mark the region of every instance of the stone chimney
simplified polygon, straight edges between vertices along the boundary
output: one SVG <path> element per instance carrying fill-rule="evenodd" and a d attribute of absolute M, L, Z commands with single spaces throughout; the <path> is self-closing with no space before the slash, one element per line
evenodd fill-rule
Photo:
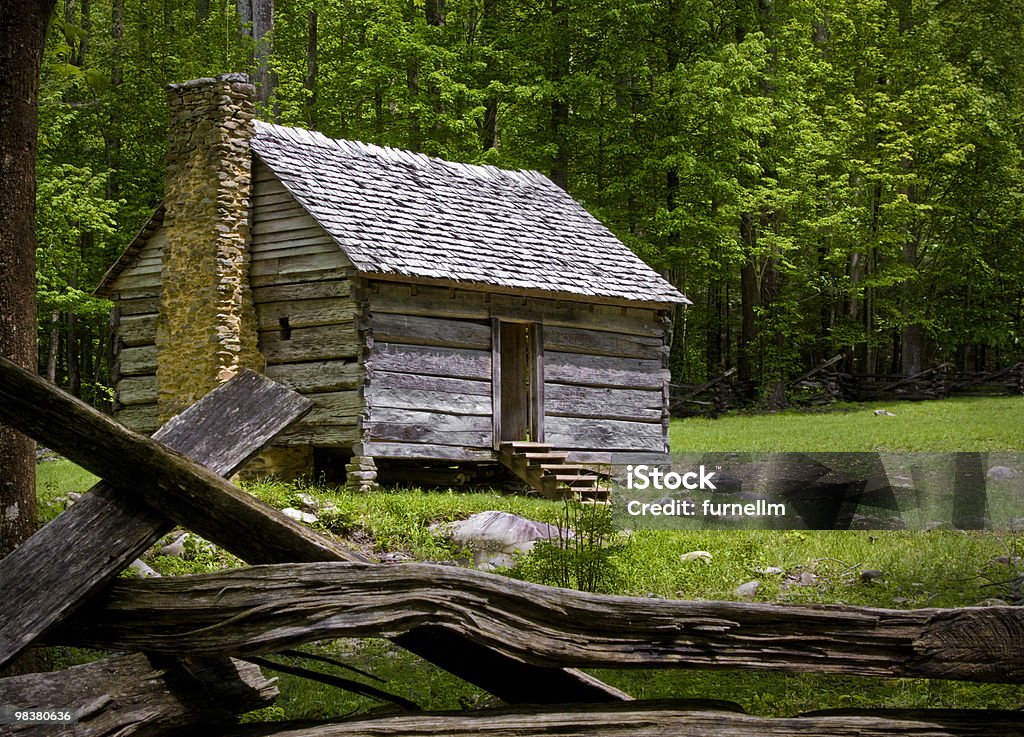
<path fill-rule="evenodd" d="M 162 423 L 244 368 L 262 369 L 262 358 L 258 349 L 255 313 L 248 284 L 250 232 L 250 202 L 252 187 L 250 140 L 253 132 L 254 89 L 245 74 L 229 74 L 169 86 L 168 94 L 170 117 L 165 196 L 167 240 L 163 255 L 161 303 L 157 327 L 157 350 L 158 408 Z"/>

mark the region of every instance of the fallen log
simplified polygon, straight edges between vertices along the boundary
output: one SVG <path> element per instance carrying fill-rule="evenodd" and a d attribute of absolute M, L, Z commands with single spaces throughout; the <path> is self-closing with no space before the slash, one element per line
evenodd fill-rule
<path fill-rule="evenodd" d="M 233 659 L 193 659 L 186 663 L 164 656 L 147 656 L 140 654 L 121 654 L 54 673 L 37 673 L 0 680 L 0 702 L 5 708 L 5 723 L 0 730 L 11 737 L 112 737 L 160 735 L 175 727 L 235 724 L 239 714 L 271 704 L 278 694 L 274 679 L 265 679 L 257 666 Z M 11 723 L 14 708 L 21 710 L 66 711 L 73 714 L 74 724 L 45 724 Z"/>
<path fill-rule="evenodd" d="M 138 473 L 118 489 L 102 480 L 78 501 L 0 562 L 0 588 L 8 602 L 18 603 L 8 608 L 0 622 L 0 667 L 115 576 L 173 527 L 165 517 L 143 501 L 149 482 L 145 473 Z M 208 468 L 211 474 L 230 475 L 269 443 L 279 432 L 311 409 L 311 401 L 251 371 L 238 375 L 165 424 L 153 438 Z"/>
<path fill-rule="evenodd" d="M 335 544 L 242 491 L 213 472 L 168 449 L 159 442 L 133 432 L 7 360 L 0 357 L 0 421 L 40 441 L 118 487 L 134 489 L 144 504 L 250 563 L 364 560 L 360 554 Z M 585 702 L 629 699 L 628 695 L 580 672 L 559 668 L 540 668 L 517 661 L 445 630 L 425 628 L 404 634 L 397 643 L 433 663 L 511 703 L 549 703 L 568 700 Z M 240 423 L 245 417 L 230 409 L 226 413 Z"/>
<path fill-rule="evenodd" d="M 699 703 L 637 701 L 617 704 L 556 707 L 552 709 L 530 708 L 501 709 L 364 718 L 317 725 L 262 724 L 241 726 L 227 733 L 225 737 L 419 737 L 442 734 L 448 737 L 516 737 L 550 735 L 560 737 L 901 737 L 1021 737 L 1024 733 L 1024 718 L 1018 712 L 970 710 L 868 711 L 854 713 L 824 712 L 790 718 L 771 718 L 752 716 Z"/>
<path fill-rule="evenodd" d="M 535 585 L 477 571 L 427 564 L 388 566 L 340 563 L 264 566 L 186 577 L 114 582 L 109 591 L 52 636 L 59 642 L 96 647 L 148 650 L 176 655 L 257 654 L 280 650 L 299 643 L 339 637 L 395 637 L 430 626 L 519 662 L 537 666 L 739 669 L 893 677 L 920 677 L 1015 683 L 1024 681 L 1024 610 L 1015 607 L 897 610 L 844 606 L 777 605 L 733 602 L 668 600 L 599 595 Z"/>

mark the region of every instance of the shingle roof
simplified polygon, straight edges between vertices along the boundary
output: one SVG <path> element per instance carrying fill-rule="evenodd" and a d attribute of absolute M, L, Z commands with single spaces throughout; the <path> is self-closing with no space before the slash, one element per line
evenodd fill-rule
<path fill-rule="evenodd" d="M 449 162 L 402 150 L 331 138 L 312 132 L 257 121 L 251 147 L 307 211 L 342 248 L 358 269 L 368 273 L 491 285 L 500 287 L 659 303 L 689 303 L 685 297 L 647 265 L 571 197 L 538 172 L 508 170 Z"/>

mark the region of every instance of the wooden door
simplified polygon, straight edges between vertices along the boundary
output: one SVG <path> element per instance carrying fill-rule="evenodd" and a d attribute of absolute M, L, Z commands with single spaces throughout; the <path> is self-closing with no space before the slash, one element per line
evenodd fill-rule
<path fill-rule="evenodd" d="M 494 447 L 499 448 L 502 441 L 529 440 L 539 442 L 543 440 L 543 353 L 542 326 L 538 323 L 526 323 L 494 320 L 492 340 L 493 363 Z"/>

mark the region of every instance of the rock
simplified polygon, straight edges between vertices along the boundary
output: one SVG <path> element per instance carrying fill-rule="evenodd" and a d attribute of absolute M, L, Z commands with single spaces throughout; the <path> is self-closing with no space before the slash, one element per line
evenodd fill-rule
<path fill-rule="evenodd" d="M 989 480 L 1000 481 L 1018 478 L 1021 474 L 1014 469 L 1009 467 L 996 465 L 987 470 L 986 476 Z"/>
<path fill-rule="evenodd" d="M 979 606 L 1010 606 L 1009 602 L 999 598 L 986 598 L 979 603 Z"/>
<path fill-rule="evenodd" d="M 785 573 L 784 569 L 776 566 L 767 566 L 755 569 L 756 573 L 764 575 L 781 575 Z"/>
<path fill-rule="evenodd" d="M 881 571 L 872 569 L 861 571 L 860 578 L 861 582 L 865 583 L 869 583 L 883 578 L 885 574 Z"/>
<path fill-rule="evenodd" d="M 889 412 L 891 411 L 879 409 L 874 411 L 874 415 L 879 416 L 896 416 L 895 413 Z"/>
<path fill-rule="evenodd" d="M 894 604 L 901 605 L 908 603 L 909 599 L 906 597 L 895 597 L 891 600 Z"/>
<path fill-rule="evenodd" d="M 312 524 L 318 522 L 317 516 L 291 507 L 288 507 L 281 510 L 283 514 L 291 519 L 308 524 Z"/>
<path fill-rule="evenodd" d="M 757 591 L 761 585 L 760 581 L 753 580 L 740 585 L 734 591 L 735 595 L 740 596 L 738 597 L 751 599 L 755 597 Z"/>
<path fill-rule="evenodd" d="M 517 553 L 529 553 L 538 540 L 555 540 L 572 535 L 554 525 L 533 521 L 510 513 L 495 511 L 486 511 L 473 515 L 467 519 L 435 526 L 434 531 L 456 544 L 467 548 L 473 552 L 475 565 L 483 571 L 501 567 L 511 567 L 515 565 Z"/>
<path fill-rule="evenodd" d="M 185 551 L 185 544 L 188 537 L 188 533 L 182 533 L 175 538 L 172 542 L 164 546 L 158 551 L 158 555 L 177 557 L 182 557 Z"/>
<path fill-rule="evenodd" d="M 1019 556 L 996 556 L 991 559 L 991 562 L 1007 566 L 1016 566 L 1020 564 L 1023 559 Z"/>
<path fill-rule="evenodd" d="M 815 585 L 817 581 L 817 576 L 814 574 L 806 571 L 801 573 L 796 583 L 801 586 L 810 586 Z"/>
<path fill-rule="evenodd" d="M 73 492 L 69 492 L 67 495 L 68 503 L 71 504 L 78 501 L 82 497 L 82 493 Z"/>
<path fill-rule="evenodd" d="M 689 562 L 695 560 L 701 560 L 708 564 L 710 564 L 712 560 L 712 554 L 706 551 L 700 550 L 685 553 L 680 555 L 680 562 Z"/>
<path fill-rule="evenodd" d="M 318 499 L 312 495 L 307 493 L 302 493 L 297 496 L 298 503 L 301 510 L 311 513 L 317 512 L 321 505 Z"/>
<path fill-rule="evenodd" d="M 130 569 L 134 570 L 138 578 L 160 577 L 160 574 L 141 560 L 136 559 L 130 566 Z"/>

